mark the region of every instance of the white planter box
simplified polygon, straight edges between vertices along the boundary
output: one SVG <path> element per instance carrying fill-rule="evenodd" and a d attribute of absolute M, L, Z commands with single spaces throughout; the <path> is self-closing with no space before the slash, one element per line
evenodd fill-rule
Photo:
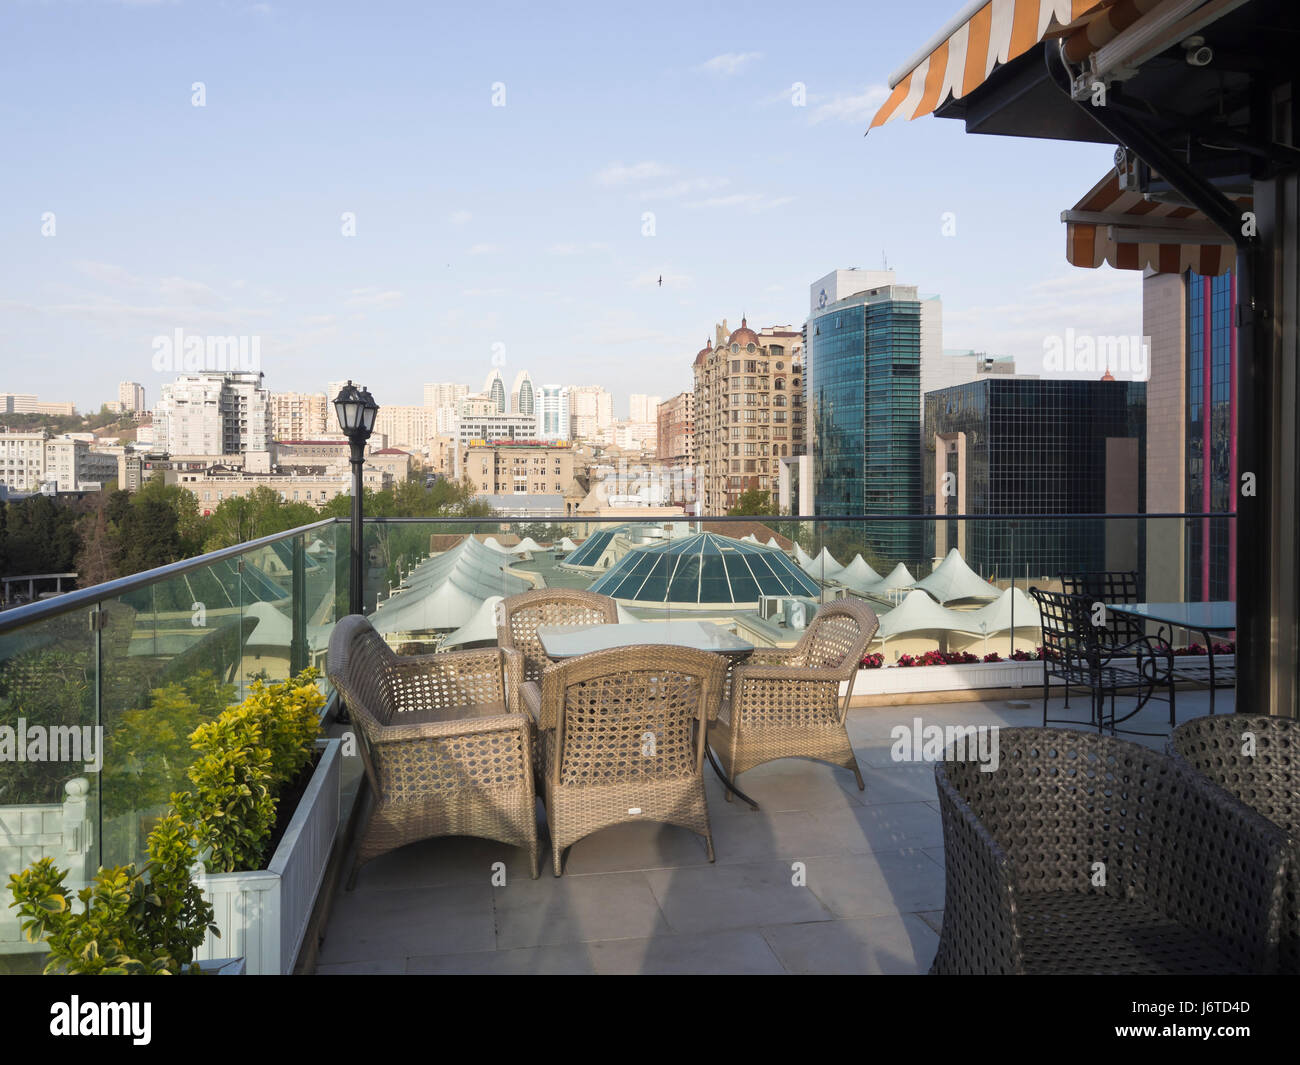
<path fill-rule="evenodd" d="M 244 958 L 246 974 L 291 974 L 336 837 L 340 813 L 341 740 L 333 739 L 316 742 L 322 753 L 307 788 L 266 870 L 209 874 L 204 881 L 204 895 L 212 904 L 220 938 L 209 935 L 195 955 L 196 960 Z"/>
<path fill-rule="evenodd" d="M 854 696 L 921 692 L 1011 688 L 1021 687 L 1038 690 L 1041 695 L 1043 675 L 1043 662 L 1036 660 L 1023 662 L 974 663 L 954 665 L 879 668 L 859 670 L 853 689 Z M 1175 672 L 1181 665 L 1196 664 L 1206 668 L 1208 656 L 1177 656 L 1174 661 Z M 1235 666 L 1235 654 L 1215 655 L 1216 672 L 1220 669 L 1229 670 Z M 1133 665 L 1133 659 L 1116 659 L 1117 664 Z M 841 696 L 847 691 L 847 681 L 840 685 Z M 1052 677 L 1052 686 L 1060 686 L 1060 681 Z"/>
<path fill-rule="evenodd" d="M 853 695 L 865 695 L 1023 687 L 1036 686 L 1041 689 L 1043 667 L 1040 661 L 1012 662 L 906 667 L 890 667 L 860 670 L 853 687 Z M 848 685 L 846 681 L 840 685 L 842 696 Z"/>

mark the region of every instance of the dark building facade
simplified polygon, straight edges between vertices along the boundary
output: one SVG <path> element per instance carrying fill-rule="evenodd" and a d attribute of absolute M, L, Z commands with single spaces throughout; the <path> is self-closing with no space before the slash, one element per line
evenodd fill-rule
<path fill-rule="evenodd" d="M 1236 458 L 1236 393 L 1235 272 L 1208 278 L 1190 271 L 1186 275 L 1187 400 L 1185 429 L 1186 451 L 1186 501 L 1188 511 L 1223 513 L 1235 510 Z M 1235 521 L 1226 518 L 1193 520 L 1188 523 L 1187 600 L 1235 600 Z"/>
<path fill-rule="evenodd" d="M 1142 512 L 1145 502 L 1146 384 L 1135 382 L 1011 378 L 987 379 L 926 394 L 923 457 L 926 512 L 939 514 L 1045 514 Z M 982 574 L 1034 579 L 1076 570 L 1139 569 L 1143 531 L 1141 521 L 1081 521 L 1019 522 L 1013 530 L 1006 521 L 937 521 L 930 530 L 934 558 L 956 546 L 970 565 Z"/>
<path fill-rule="evenodd" d="M 886 285 L 839 300 L 811 316 L 806 327 L 814 511 L 818 516 L 901 515 L 921 513 L 922 474 L 915 430 L 920 419 L 921 303 L 913 286 Z M 912 561 L 925 555 L 925 537 L 917 522 L 866 522 L 856 531 L 882 559 Z"/>

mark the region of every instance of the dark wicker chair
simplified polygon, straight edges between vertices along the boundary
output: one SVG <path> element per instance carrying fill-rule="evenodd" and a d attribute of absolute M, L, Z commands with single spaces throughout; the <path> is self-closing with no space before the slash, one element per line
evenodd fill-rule
<path fill-rule="evenodd" d="M 1289 837 L 1290 854 L 1279 948 L 1279 968 L 1283 973 L 1300 974 L 1300 720 L 1266 715 L 1231 714 L 1202 717 L 1187 722 L 1175 729 L 1171 738 L 1172 756 L 1269 820 Z"/>
<path fill-rule="evenodd" d="M 536 798 L 532 762 L 535 726 L 520 704 L 521 658 L 516 652 L 498 648 L 414 656 L 396 656 L 363 615 L 350 615 L 337 622 L 330 638 L 327 675 L 346 702 L 359 735 L 359 749 L 374 801 L 359 840 L 351 881 L 361 864 L 408 843 L 439 836 L 479 836 L 527 849 L 532 878 L 539 874 Z"/>
<path fill-rule="evenodd" d="M 976 761 L 944 761 L 935 767 L 944 831 L 946 894 L 941 939 L 931 973 L 1074 974 L 1208 974 L 1273 972 L 1276 968 L 1285 874 L 1286 840 L 1276 827 L 1165 755 L 1136 744 L 1078 729 L 1008 728 L 998 732 L 998 767 L 986 773 Z"/>
<path fill-rule="evenodd" d="M 1052 677 L 1063 682 L 1066 708 L 1073 689 L 1090 692 L 1091 723 L 1099 730 L 1122 731 L 1116 727 L 1140 711 L 1153 697 L 1169 703 L 1170 725 L 1175 723 L 1175 686 L 1174 657 L 1170 646 L 1142 633 L 1131 639 L 1117 640 L 1118 631 L 1094 623 L 1097 599 L 1092 596 L 1049 592 L 1030 587 L 1029 592 L 1039 607 L 1043 645 L 1043 724 L 1079 724 L 1073 719 L 1049 719 L 1047 715 Z M 1121 693 L 1132 693 L 1137 699 L 1135 708 L 1119 717 L 1116 712 L 1116 697 Z M 1107 612 L 1108 620 L 1117 618 L 1112 612 Z M 1131 734 L 1161 735 L 1165 733 L 1135 733 Z M 1163 688 L 1165 696 L 1155 695 Z M 1109 696 L 1109 713 L 1105 705 Z"/>

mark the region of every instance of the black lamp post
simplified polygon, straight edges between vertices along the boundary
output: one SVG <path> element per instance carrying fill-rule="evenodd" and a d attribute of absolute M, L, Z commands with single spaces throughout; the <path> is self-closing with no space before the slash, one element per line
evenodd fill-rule
<path fill-rule="evenodd" d="M 360 614 L 364 612 L 363 585 L 364 581 L 363 558 L 363 472 L 365 445 L 373 430 L 378 406 L 367 389 L 356 387 L 349 379 L 333 402 L 341 429 L 350 442 L 350 461 L 353 475 L 352 498 L 349 613 Z"/>

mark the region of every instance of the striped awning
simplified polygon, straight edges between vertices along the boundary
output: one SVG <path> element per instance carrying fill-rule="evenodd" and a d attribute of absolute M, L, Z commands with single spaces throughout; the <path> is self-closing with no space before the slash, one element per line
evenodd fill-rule
<path fill-rule="evenodd" d="M 1236 252 L 1232 241 L 1197 209 L 1146 199 L 1140 192 L 1120 187 L 1118 170 L 1112 170 L 1070 210 L 1062 212 L 1061 220 L 1067 224 L 1067 260 L 1076 267 L 1098 268 L 1104 263 L 1119 269 L 1142 270 L 1149 267 L 1160 273 L 1181 273 L 1189 269 L 1206 276 L 1219 276 L 1235 266 Z M 1245 211 L 1252 204 L 1248 197 L 1236 201 Z"/>
<path fill-rule="evenodd" d="M 911 119 L 930 114 L 950 98 L 961 98 L 983 84 L 997 67 L 1016 59 L 1047 38 L 1066 37 L 1066 57 L 1077 62 L 1118 35 L 1163 0 L 976 0 L 889 79 L 890 96 L 874 117 L 869 128 L 874 128 L 899 117 Z"/>

